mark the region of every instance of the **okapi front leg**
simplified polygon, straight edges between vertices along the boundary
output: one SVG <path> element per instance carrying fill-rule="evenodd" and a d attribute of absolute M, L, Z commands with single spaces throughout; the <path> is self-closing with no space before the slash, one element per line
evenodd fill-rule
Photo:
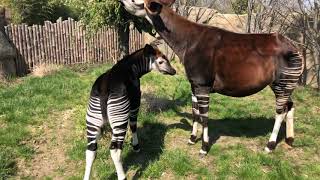
<path fill-rule="evenodd" d="M 139 152 L 140 151 L 139 140 L 138 142 L 137 127 L 137 117 L 139 109 L 139 107 L 133 110 L 130 110 L 130 119 L 129 123 L 132 134 L 132 145 L 133 149 L 135 152 Z"/>
<path fill-rule="evenodd" d="M 192 145 L 196 143 L 195 142 L 197 137 L 198 124 L 199 120 L 199 115 L 198 102 L 196 97 L 193 92 L 192 95 L 192 111 L 193 119 L 192 132 L 189 140 L 188 143 Z"/>
<path fill-rule="evenodd" d="M 202 147 L 200 151 L 200 155 L 206 155 L 208 152 L 209 148 L 209 144 L 208 125 L 208 119 L 209 101 L 209 92 L 205 93 L 196 95 L 198 103 L 199 113 L 200 120 L 202 124 L 203 129 L 202 140 Z"/>

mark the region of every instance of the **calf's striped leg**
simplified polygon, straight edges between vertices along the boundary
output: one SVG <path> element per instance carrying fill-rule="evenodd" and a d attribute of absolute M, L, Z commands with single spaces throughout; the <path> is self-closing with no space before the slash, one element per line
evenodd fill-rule
<path fill-rule="evenodd" d="M 94 162 L 96 156 L 97 144 L 97 140 L 99 137 L 101 133 L 101 129 L 103 126 L 104 122 L 102 117 L 101 106 L 100 98 L 91 96 L 89 100 L 89 104 L 87 110 L 86 118 L 87 132 L 87 137 L 88 141 L 86 153 L 86 166 L 85 171 L 84 180 L 88 180 L 90 177 L 93 162 Z"/>
<path fill-rule="evenodd" d="M 139 152 L 140 151 L 139 140 L 138 142 L 137 127 L 137 119 L 139 108 L 139 107 L 134 108 L 136 109 L 131 108 L 130 113 L 130 119 L 129 123 L 132 134 L 132 145 L 133 149 L 135 152 Z"/>
<path fill-rule="evenodd" d="M 110 123 L 110 125 L 112 129 L 112 137 L 110 147 L 110 153 L 116 169 L 117 175 L 119 180 L 126 179 L 122 164 L 121 158 L 121 154 L 123 145 L 123 141 L 124 141 L 127 129 L 129 117 L 130 104 L 129 100 L 126 96 L 118 97 L 114 97 L 110 96 L 107 103 L 107 109 L 108 119 Z"/>
<path fill-rule="evenodd" d="M 189 140 L 188 143 L 192 145 L 195 144 L 196 139 L 197 135 L 198 126 L 199 118 L 199 113 L 197 97 L 196 97 L 193 92 L 192 95 L 192 113 L 193 119 L 192 132 Z"/>

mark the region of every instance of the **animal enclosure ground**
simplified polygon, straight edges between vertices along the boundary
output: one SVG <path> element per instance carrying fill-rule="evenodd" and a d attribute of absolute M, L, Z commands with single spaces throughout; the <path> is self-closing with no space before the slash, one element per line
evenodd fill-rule
<path fill-rule="evenodd" d="M 272 129 L 274 121 L 275 99 L 269 87 L 254 96 L 243 98 L 233 98 L 211 93 L 211 99 L 209 115 L 209 134 L 213 143 L 207 157 L 201 159 L 198 155 L 201 145 L 200 138 L 195 146 L 186 145 L 191 129 L 191 103 L 190 86 L 185 77 L 181 65 L 174 63 L 178 70 L 178 75 L 173 77 L 150 73 L 142 78 L 142 105 L 138 121 L 138 133 L 142 148 L 140 153 L 134 153 L 130 146 L 130 133 L 128 133 L 124 148 L 123 157 L 124 166 L 127 171 L 128 179 L 320 179 L 320 94 L 308 88 L 298 88 L 294 93 L 294 101 L 296 106 L 295 119 L 295 140 L 293 149 L 288 148 L 283 142 L 284 134 L 283 129 L 279 139 L 279 143 L 274 153 L 266 155 L 263 151 Z M 85 114 L 91 85 L 98 76 L 111 66 L 105 65 L 98 66 L 79 66 L 64 68 L 44 77 L 37 77 L 31 76 L 7 83 L 0 83 L 0 179 L 81 179 L 84 172 L 84 154 L 86 146 L 85 129 Z M 116 179 L 115 169 L 109 154 L 109 149 L 110 132 L 106 132 L 99 142 L 98 156 L 93 167 L 93 179 Z"/>

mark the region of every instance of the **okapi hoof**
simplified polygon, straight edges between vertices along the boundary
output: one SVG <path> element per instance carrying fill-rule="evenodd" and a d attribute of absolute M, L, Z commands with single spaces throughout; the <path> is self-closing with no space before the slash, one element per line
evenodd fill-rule
<path fill-rule="evenodd" d="M 274 141 L 270 141 L 272 142 L 268 142 L 268 143 L 264 150 L 266 151 L 264 152 L 270 153 L 274 150 L 276 146 L 276 142 Z"/>
<path fill-rule="evenodd" d="M 135 145 L 132 145 L 133 151 L 136 152 L 140 152 L 140 148 L 139 144 Z"/>
<path fill-rule="evenodd" d="M 293 147 L 294 138 L 292 137 L 287 137 L 289 138 L 285 138 L 285 140 L 286 144 L 292 147 Z"/>
<path fill-rule="evenodd" d="M 190 145 L 194 145 L 196 142 L 196 136 L 192 135 L 191 135 L 189 140 L 188 141 L 189 146 Z"/>
<path fill-rule="evenodd" d="M 201 149 L 199 153 L 199 156 L 202 158 L 206 156 L 207 155 L 207 151 L 205 151 Z"/>

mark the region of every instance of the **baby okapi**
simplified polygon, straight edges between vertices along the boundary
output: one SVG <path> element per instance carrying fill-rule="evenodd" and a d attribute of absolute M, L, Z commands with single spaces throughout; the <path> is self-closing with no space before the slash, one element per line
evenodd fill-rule
<path fill-rule="evenodd" d="M 274 33 L 270 34 L 239 34 L 215 27 L 195 23 L 175 13 L 169 6 L 176 0 L 120 0 L 127 11 L 132 14 L 137 16 L 146 18 L 154 27 L 157 32 L 172 49 L 184 65 L 187 77 L 191 85 L 192 95 L 193 129 L 189 140 L 189 144 L 195 144 L 197 136 L 197 126 L 200 121 L 203 127 L 201 155 L 205 155 L 209 150 L 208 120 L 209 102 L 209 93 L 217 93 L 234 97 L 239 97 L 248 96 L 256 93 L 268 86 L 270 86 L 274 93 L 276 98 L 276 114 L 274 127 L 270 138 L 265 150 L 270 153 L 275 147 L 279 129 L 283 120 L 286 120 L 286 142 L 291 146 L 294 140 L 293 117 L 294 109 L 291 97 L 292 93 L 295 88 L 304 68 L 304 61 L 298 50 L 289 39 L 279 34 Z"/>
<path fill-rule="evenodd" d="M 126 134 L 128 123 L 132 132 L 132 145 L 134 151 L 140 151 L 137 134 L 137 115 L 139 110 L 141 95 L 139 78 L 152 70 L 156 70 L 163 74 L 174 75 L 176 72 L 166 57 L 157 49 L 147 44 L 145 47 L 122 59 L 108 71 L 100 76 L 95 82 L 92 88 L 89 101 L 86 118 L 88 143 L 86 153 L 86 166 L 84 180 L 89 179 L 93 162 L 96 156 L 97 144 L 97 137 L 101 134 L 101 130 L 107 121 L 109 121 L 112 131 L 112 135 L 110 149 L 110 153 L 116 169 L 118 179 L 125 179 L 126 177 L 122 166 L 121 157 L 120 159 L 124 139 Z"/>

